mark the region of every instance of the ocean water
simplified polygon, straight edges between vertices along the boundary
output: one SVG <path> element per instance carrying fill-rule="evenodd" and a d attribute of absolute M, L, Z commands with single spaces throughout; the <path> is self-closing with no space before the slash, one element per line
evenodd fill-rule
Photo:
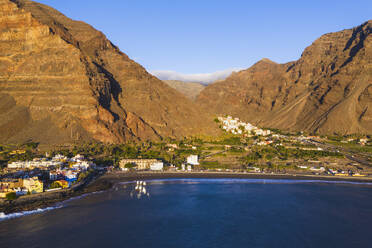
<path fill-rule="evenodd" d="M 144 247 L 148 248 L 169 247 L 173 248 L 196 247 L 372 247 L 372 185 L 363 184 L 285 180 L 223 179 L 189 179 L 185 180 L 159 180 L 147 181 L 146 194 L 140 194 L 135 189 L 137 183 L 122 183 L 112 190 L 91 195 L 66 202 L 56 208 L 9 216 L 0 216 L 0 248 L 15 247 L 19 248 L 48 247 L 125 247 L 131 248 Z"/>

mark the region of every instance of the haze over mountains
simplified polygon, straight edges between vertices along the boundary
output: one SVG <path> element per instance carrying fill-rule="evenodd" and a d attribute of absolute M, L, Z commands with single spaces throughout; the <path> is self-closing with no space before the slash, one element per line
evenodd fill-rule
<path fill-rule="evenodd" d="M 200 83 L 188 82 L 187 82 L 172 80 L 164 80 L 165 83 L 176 90 L 184 95 L 188 98 L 192 100 L 195 100 L 200 93 L 200 92 L 207 86 Z"/>
<path fill-rule="evenodd" d="M 217 126 L 213 121 L 214 115 L 225 114 L 233 115 L 262 126 L 293 130 L 327 133 L 372 133 L 372 45 L 371 36 L 372 20 L 356 28 L 324 35 L 307 48 L 298 61 L 280 64 L 264 59 L 248 69 L 233 74 L 225 80 L 204 87 L 191 84 L 185 85 L 180 82 L 168 82 L 172 87 L 150 74 L 146 70 L 123 53 L 101 33 L 86 23 L 72 20 L 50 7 L 29 0 L 0 0 L 0 143 L 16 143 L 31 140 L 44 143 L 64 143 L 93 140 L 114 143 L 119 143 L 134 140 L 160 139 L 166 137 L 180 137 L 194 135 L 213 135 L 219 132 Z"/>
<path fill-rule="evenodd" d="M 188 74 L 185 74 L 172 71 L 153 71 L 152 74 L 162 80 L 167 81 L 177 81 L 188 82 L 201 83 L 206 85 L 209 84 L 214 83 L 214 82 L 226 79 L 227 77 L 231 75 L 231 73 L 236 72 L 241 70 L 243 69 L 234 68 L 236 69 L 228 69 L 211 73 Z"/>

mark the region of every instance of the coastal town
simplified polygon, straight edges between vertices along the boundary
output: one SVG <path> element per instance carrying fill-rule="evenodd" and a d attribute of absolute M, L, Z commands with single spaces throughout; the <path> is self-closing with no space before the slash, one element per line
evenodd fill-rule
<path fill-rule="evenodd" d="M 308 135 L 302 132 L 292 133 L 284 133 L 279 130 L 260 128 L 230 116 L 220 116 L 214 120 L 223 133 L 219 138 L 185 138 L 181 140 L 170 139 L 159 142 L 147 142 L 115 145 L 92 143 L 66 148 L 57 148 L 46 150 L 34 143 L 27 143 L 21 146 L 0 146 L 0 161 L 1 165 L 0 184 L 0 198 L 7 200 L 13 200 L 21 197 L 73 189 L 92 180 L 100 173 L 114 172 L 129 173 L 144 171 L 151 171 L 155 173 L 173 172 L 188 173 L 235 173 L 279 175 L 299 175 L 360 178 L 369 178 L 372 174 L 372 141 L 370 136 L 332 136 L 334 137 Z"/>
<path fill-rule="evenodd" d="M 0 184 L 0 198 L 5 198 L 12 199 L 20 196 L 40 193 L 64 189 L 71 187 L 84 177 L 89 171 L 89 169 L 94 170 L 95 168 L 95 164 L 79 154 L 71 158 L 58 154 L 52 157 L 47 154 L 42 158 L 35 158 L 30 161 L 16 161 L 8 163 L 7 167 L 3 169 L 5 176 L 3 175 Z M 21 153 L 24 151 L 17 151 Z"/>
<path fill-rule="evenodd" d="M 0 0 L 0 248 L 92 248 L 111 247 L 148 248 L 171 247 L 181 248 L 200 247 L 225 248 L 352 247 L 371 247 L 372 197 L 372 0 L 353 1 L 115 1 Z"/>

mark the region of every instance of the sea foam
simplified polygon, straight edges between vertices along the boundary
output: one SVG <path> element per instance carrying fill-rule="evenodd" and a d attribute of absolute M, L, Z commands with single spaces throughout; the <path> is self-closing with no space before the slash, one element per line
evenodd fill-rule
<path fill-rule="evenodd" d="M 98 192 L 94 192 L 85 194 L 67 199 L 67 200 L 60 202 L 51 207 L 41 208 L 35 210 L 25 211 L 8 214 L 2 213 L 4 212 L 0 212 L 0 222 L 3 221 L 10 219 L 17 218 L 29 215 L 38 214 L 49 211 L 61 208 L 66 206 L 67 204 L 68 203 L 74 200 L 80 199 L 90 195 L 92 195 L 104 192 L 105 191 L 96 191 Z"/>
<path fill-rule="evenodd" d="M 17 212 L 18 213 L 4 214 L 2 211 L 0 214 L 0 221 L 8 220 L 9 219 L 18 218 L 24 216 L 41 213 L 44 212 L 49 211 L 63 207 L 62 206 L 62 205 L 60 206 L 48 207 L 46 208 L 27 211 Z"/>

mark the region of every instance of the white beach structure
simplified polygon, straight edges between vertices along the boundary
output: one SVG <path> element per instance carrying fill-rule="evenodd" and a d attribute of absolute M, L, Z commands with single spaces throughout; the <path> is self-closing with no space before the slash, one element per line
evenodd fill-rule
<path fill-rule="evenodd" d="M 155 171 L 159 171 L 163 170 L 164 164 L 163 166 L 163 162 L 155 162 L 157 163 L 152 163 L 150 166 L 150 170 Z"/>
<path fill-rule="evenodd" d="M 194 165 L 199 165 L 198 159 L 198 155 L 191 155 L 187 157 L 187 164 Z"/>

